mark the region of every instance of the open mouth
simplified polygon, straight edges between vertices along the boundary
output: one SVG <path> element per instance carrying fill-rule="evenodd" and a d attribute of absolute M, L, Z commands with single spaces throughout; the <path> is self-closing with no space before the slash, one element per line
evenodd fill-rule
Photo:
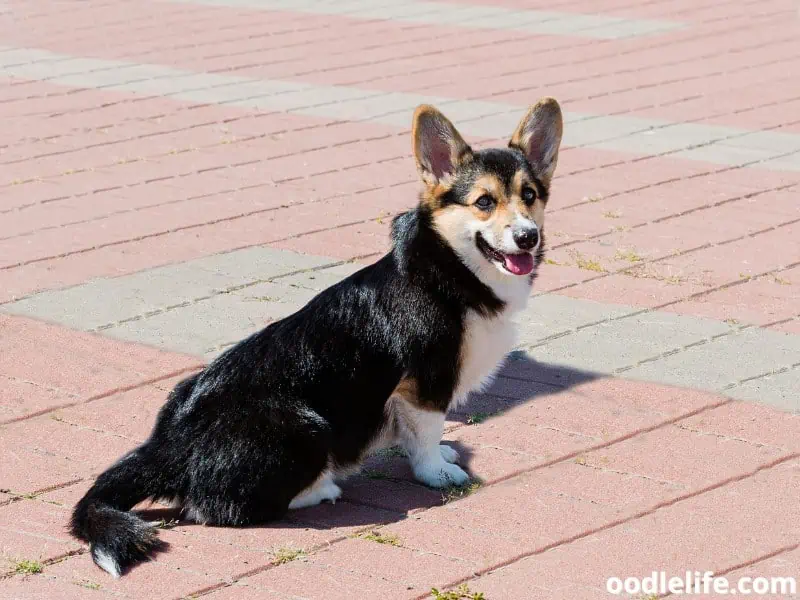
<path fill-rule="evenodd" d="M 529 274 L 533 270 L 534 264 L 534 259 L 532 254 L 527 252 L 508 254 L 499 251 L 490 245 L 483 237 L 479 231 L 476 237 L 476 244 L 478 248 L 485 257 L 492 262 L 501 265 L 503 269 L 512 274 L 521 276 Z"/>

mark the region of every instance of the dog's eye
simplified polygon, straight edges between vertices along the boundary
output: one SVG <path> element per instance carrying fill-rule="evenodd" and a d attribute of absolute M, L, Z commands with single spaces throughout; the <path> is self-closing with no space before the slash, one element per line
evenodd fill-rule
<path fill-rule="evenodd" d="M 490 195 L 486 194 L 477 199 L 474 205 L 483 210 L 489 210 L 494 206 L 494 199 Z"/>
<path fill-rule="evenodd" d="M 533 189 L 529 187 L 525 187 L 522 191 L 522 198 L 525 203 L 529 205 L 533 203 L 536 198 L 536 194 Z"/>

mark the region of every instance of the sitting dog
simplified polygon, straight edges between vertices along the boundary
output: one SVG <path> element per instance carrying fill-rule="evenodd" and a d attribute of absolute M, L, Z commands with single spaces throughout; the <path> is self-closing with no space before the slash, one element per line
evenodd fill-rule
<path fill-rule="evenodd" d="M 392 249 L 382 258 L 319 294 L 295 314 L 273 323 L 227 350 L 201 371 L 176 385 L 160 412 L 150 438 L 102 473 L 74 510 L 70 526 L 73 535 L 90 543 L 94 563 L 116 577 L 160 547 L 155 528 L 129 510 L 144 499 L 167 500 L 182 508 L 185 517 L 206 524 L 240 526 L 279 518 L 289 510 L 338 500 L 342 492 L 336 481 L 356 468 L 367 453 L 397 443 L 407 450 L 415 478 L 431 487 L 465 484 L 470 478 L 458 465 L 458 452 L 440 443 L 446 412 L 488 381 L 515 343 L 512 315 L 524 308 L 544 249 L 544 212 L 562 138 L 562 115 L 557 101 L 547 98 L 530 107 L 505 148 L 473 151 L 446 117 L 431 106 L 419 106 L 413 117 L 413 152 L 423 186 L 418 205 L 392 221 Z"/>

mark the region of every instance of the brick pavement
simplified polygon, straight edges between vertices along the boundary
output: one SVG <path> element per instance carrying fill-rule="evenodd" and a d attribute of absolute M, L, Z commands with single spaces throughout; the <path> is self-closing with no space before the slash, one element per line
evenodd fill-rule
<path fill-rule="evenodd" d="M 278 0 L 82 1 L 7 0 L 0 4 L 0 113 L 4 121 L 0 155 L 0 598 L 353 598 L 418 598 L 465 583 L 488 598 L 603 598 L 606 577 L 705 569 L 736 576 L 800 575 L 800 152 L 798 7 L 787 0 L 599 0 L 428 2 Z M 385 251 L 390 217 L 412 205 L 417 191 L 408 132 L 414 104 L 437 103 L 477 147 L 504 141 L 525 106 L 544 94 L 557 96 L 566 111 L 565 143 L 547 218 L 550 252 L 521 325 L 521 344 L 492 388 L 449 417 L 446 440 L 458 448 L 481 487 L 445 496 L 414 483 L 402 456 L 377 455 L 348 483 L 341 503 L 296 512 L 280 524 L 237 530 L 182 523 L 162 532 L 171 549 L 117 582 L 105 577 L 63 528 L 70 508 L 102 468 L 145 437 L 170 385 L 242 336 L 293 310 L 314 294 Z M 28 560 L 43 572 L 25 574 Z"/>

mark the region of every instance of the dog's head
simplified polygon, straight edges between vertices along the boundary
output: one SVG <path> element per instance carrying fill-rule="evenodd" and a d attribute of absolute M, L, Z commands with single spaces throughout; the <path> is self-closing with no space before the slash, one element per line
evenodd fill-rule
<path fill-rule="evenodd" d="M 412 136 L 415 160 L 424 185 L 421 201 L 425 209 L 430 211 L 435 229 L 479 276 L 497 272 L 495 268 L 506 277 L 528 276 L 536 266 L 535 256 L 542 242 L 545 209 L 551 180 L 556 167 L 563 125 L 560 107 L 553 98 L 545 98 L 529 109 L 512 136 L 507 148 L 473 151 L 446 117 L 432 106 L 419 106 L 414 115 Z"/>

